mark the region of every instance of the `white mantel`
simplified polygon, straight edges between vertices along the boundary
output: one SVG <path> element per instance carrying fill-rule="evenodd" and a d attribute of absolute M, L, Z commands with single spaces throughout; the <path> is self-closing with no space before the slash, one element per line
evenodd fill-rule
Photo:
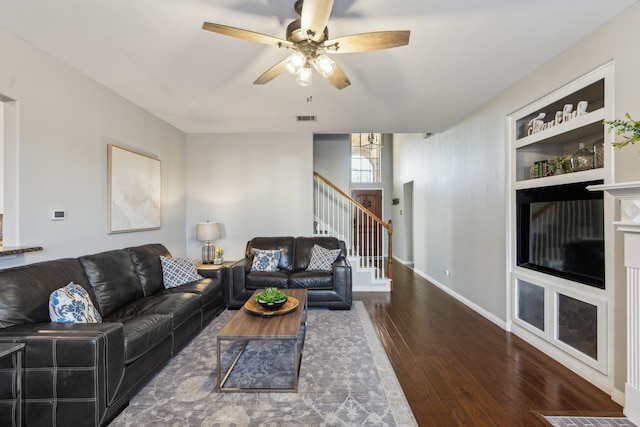
<path fill-rule="evenodd" d="M 640 181 L 623 183 L 589 186 L 588 190 L 606 191 L 620 201 L 620 219 L 613 223 L 617 230 L 624 232 L 624 262 L 627 273 L 627 375 L 625 387 L 625 397 L 624 414 L 634 423 L 640 426 Z"/>

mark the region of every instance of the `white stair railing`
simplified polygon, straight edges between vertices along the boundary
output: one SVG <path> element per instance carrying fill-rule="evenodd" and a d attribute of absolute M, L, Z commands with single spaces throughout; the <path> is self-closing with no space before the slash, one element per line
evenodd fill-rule
<path fill-rule="evenodd" d="M 314 233 L 332 236 L 345 241 L 349 255 L 354 255 L 359 257 L 362 267 L 368 267 L 374 269 L 374 279 L 380 279 L 387 278 L 392 280 L 392 270 L 391 266 L 392 252 L 392 221 L 386 223 L 366 208 L 353 199 L 328 180 L 314 171 Z M 386 245 L 387 251 L 386 257 L 383 249 Z"/>

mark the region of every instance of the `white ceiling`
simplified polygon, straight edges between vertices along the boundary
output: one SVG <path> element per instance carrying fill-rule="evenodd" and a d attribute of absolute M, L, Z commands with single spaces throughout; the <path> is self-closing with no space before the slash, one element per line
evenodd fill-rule
<path fill-rule="evenodd" d="M 285 73 L 263 87 L 251 84 L 263 72 L 287 56 L 289 51 L 201 30 L 204 20 L 284 38 L 286 25 L 298 16 L 293 11 L 294 0 L 0 0 L 0 26 L 47 52 L 185 132 L 268 132 L 309 131 L 321 133 L 374 132 L 436 132 L 447 128 L 474 109 L 590 33 L 637 0 L 336 0 L 328 26 L 330 38 L 371 31 L 411 30 L 410 45 L 389 50 L 333 56 L 352 81 L 352 85 L 339 92 L 315 74 L 311 91 L 313 102 L 307 102 L 308 89 L 296 85 L 293 76 Z M 297 123 L 296 115 L 317 115 L 317 123 Z"/>

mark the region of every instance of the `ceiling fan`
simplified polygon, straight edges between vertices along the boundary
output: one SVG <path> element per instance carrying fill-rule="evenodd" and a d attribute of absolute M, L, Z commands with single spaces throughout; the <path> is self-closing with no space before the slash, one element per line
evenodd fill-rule
<path fill-rule="evenodd" d="M 266 84 L 287 70 L 297 76 L 296 80 L 300 85 L 307 86 L 311 84 L 312 67 L 332 85 L 338 89 L 343 89 L 351 84 L 345 73 L 326 53 L 335 53 L 339 54 L 372 51 L 408 45 L 410 31 L 387 31 L 364 33 L 329 39 L 327 24 L 332 10 L 333 0 L 297 0 L 294 6 L 295 11 L 300 17 L 289 24 L 286 31 L 286 39 L 279 38 L 251 31 L 218 24 L 205 22 L 202 28 L 209 31 L 246 40 L 293 50 L 292 54 L 263 73 L 253 84 Z"/>

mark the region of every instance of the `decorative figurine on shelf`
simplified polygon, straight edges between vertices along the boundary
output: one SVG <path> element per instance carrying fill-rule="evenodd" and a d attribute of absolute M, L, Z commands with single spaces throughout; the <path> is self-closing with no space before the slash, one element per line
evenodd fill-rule
<path fill-rule="evenodd" d="M 528 122 L 526 127 L 528 136 L 544 131 L 553 127 L 567 122 L 580 116 L 588 114 L 587 110 L 588 106 L 588 101 L 579 101 L 575 110 L 573 104 L 565 104 L 562 110 L 556 112 L 554 118 L 546 123 L 543 119 L 546 117 L 546 113 L 542 112 Z"/>
<path fill-rule="evenodd" d="M 577 152 L 573 154 L 570 158 L 572 172 L 581 171 L 592 169 L 594 168 L 593 159 L 593 152 L 592 152 L 585 148 L 584 143 L 579 143 L 579 148 Z"/>
<path fill-rule="evenodd" d="M 572 116 L 573 106 L 572 104 L 565 104 L 563 108 L 563 115 L 562 119 L 563 123 L 565 123 L 571 120 Z"/>
<path fill-rule="evenodd" d="M 587 114 L 588 102 L 586 101 L 579 101 L 577 105 L 577 115 L 580 116 Z"/>
<path fill-rule="evenodd" d="M 594 168 L 604 168 L 604 139 L 599 139 L 594 143 L 593 148 L 593 153 L 594 159 L 593 157 Z"/>
<path fill-rule="evenodd" d="M 215 255 L 213 263 L 216 265 L 220 265 L 224 263 L 224 257 L 223 259 L 224 251 L 224 250 L 222 246 L 217 246 L 215 249 Z"/>
<path fill-rule="evenodd" d="M 528 126 L 527 124 L 528 131 L 528 135 L 531 135 L 539 132 L 543 130 L 544 125 L 544 121 L 543 120 L 546 115 L 546 113 L 539 113 L 536 117 L 529 121 Z"/>

